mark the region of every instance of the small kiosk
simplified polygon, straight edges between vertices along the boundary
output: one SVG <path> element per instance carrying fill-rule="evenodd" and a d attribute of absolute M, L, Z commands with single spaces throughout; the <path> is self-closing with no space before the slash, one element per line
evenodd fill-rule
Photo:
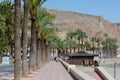
<path fill-rule="evenodd" d="M 81 52 L 73 53 L 72 52 L 69 56 L 69 60 L 67 61 L 71 64 L 80 65 L 88 66 L 89 65 L 94 65 L 94 61 L 96 61 L 93 59 L 99 56 L 95 54 L 90 54 L 84 51 Z"/>

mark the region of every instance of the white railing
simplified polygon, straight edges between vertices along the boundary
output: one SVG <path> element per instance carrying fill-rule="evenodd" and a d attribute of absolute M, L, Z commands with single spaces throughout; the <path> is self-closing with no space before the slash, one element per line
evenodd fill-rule
<path fill-rule="evenodd" d="M 71 65 L 66 62 L 64 62 L 61 58 L 60 60 L 61 62 L 65 67 L 68 71 L 69 72 L 76 78 L 79 80 L 97 80 L 92 77 L 86 74 L 80 70 L 74 65 Z"/>

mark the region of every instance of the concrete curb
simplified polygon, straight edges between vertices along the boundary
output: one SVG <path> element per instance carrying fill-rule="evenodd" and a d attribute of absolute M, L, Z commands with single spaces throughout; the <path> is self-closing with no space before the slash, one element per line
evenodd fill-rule
<path fill-rule="evenodd" d="M 115 80 L 106 70 L 101 67 L 96 67 L 95 69 L 95 73 L 96 72 L 105 80 Z"/>

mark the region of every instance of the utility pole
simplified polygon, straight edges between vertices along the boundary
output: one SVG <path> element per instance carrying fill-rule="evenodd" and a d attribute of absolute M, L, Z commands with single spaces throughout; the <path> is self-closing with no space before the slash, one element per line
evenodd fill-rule
<path fill-rule="evenodd" d="M 116 77 L 116 68 L 117 62 L 114 62 L 114 80 Z"/>

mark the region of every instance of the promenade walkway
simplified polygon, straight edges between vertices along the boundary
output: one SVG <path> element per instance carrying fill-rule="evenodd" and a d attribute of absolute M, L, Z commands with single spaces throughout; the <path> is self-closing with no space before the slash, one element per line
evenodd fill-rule
<path fill-rule="evenodd" d="M 22 80 L 74 80 L 69 74 L 60 62 L 58 62 L 52 61 L 46 64 L 42 67 L 36 71 L 32 74 L 31 74 L 27 77 L 26 78 L 22 78 Z M 8 74 L 10 75 L 7 75 L 0 77 L 0 80 L 13 80 L 13 74 Z"/>

